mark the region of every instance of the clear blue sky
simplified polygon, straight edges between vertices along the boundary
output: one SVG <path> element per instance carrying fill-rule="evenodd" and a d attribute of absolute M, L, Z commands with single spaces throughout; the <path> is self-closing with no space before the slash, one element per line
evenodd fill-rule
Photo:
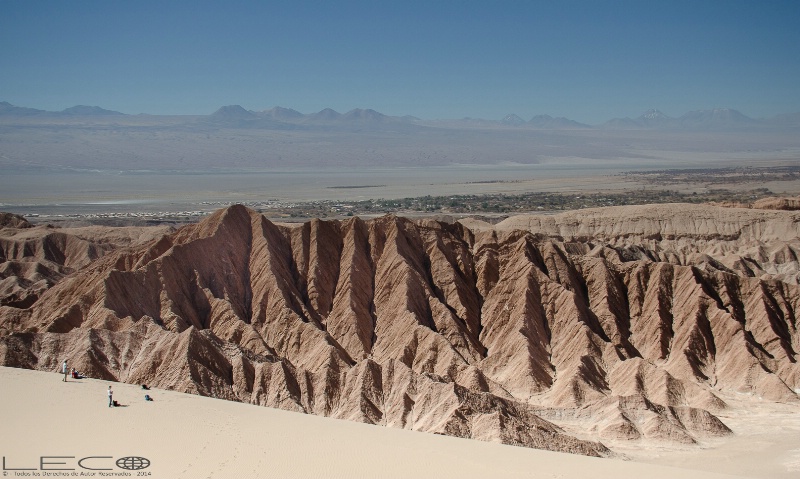
<path fill-rule="evenodd" d="M 526 118 L 545 113 L 597 124 L 612 117 L 636 116 L 653 107 L 675 117 L 695 108 L 733 107 L 755 118 L 800 111 L 800 1 L 647 1 L 409 1 L 224 1 L 56 1 L 0 0 L 0 101 L 55 111 L 78 104 L 96 105 L 128 113 L 205 114 L 229 103 L 260 111 L 279 104 L 307 113 L 330 107 L 343 112 L 360 106 L 393 115 L 415 115 L 425 119 L 472 117 L 498 119 L 510 112 Z"/>

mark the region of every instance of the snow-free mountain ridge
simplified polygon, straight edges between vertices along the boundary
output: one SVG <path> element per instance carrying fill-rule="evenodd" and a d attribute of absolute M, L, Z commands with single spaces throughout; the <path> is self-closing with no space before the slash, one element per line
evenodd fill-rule
<path fill-rule="evenodd" d="M 464 123 L 472 126 L 481 125 L 497 125 L 546 129 L 602 128 L 611 129 L 706 129 L 773 128 L 797 127 L 800 123 L 800 112 L 777 115 L 771 118 L 761 119 L 753 119 L 734 109 L 724 108 L 690 111 L 677 118 L 673 118 L 656 109 L 647 110 L 637 118 L 613 118 L 601 124 L 593 126 L 562 117 L 555 117 L 545 114 L 536 115 L 527 121 L 518 115 L 511 113 L 499 120 L 472 119 L 452 120 L 425 120 L 409 115 L 399 117 L 387 115 L 371 109 L 356 108 L 345 113 L 341 113 L 329 108 L 313 113 L 305 114 L 293 109 L 277 106 L 270 109 L 259 111 L 248 110 L 239 105 L 228 105 L 220 108 L 207 117 L 219 119 L 236 120 L 263 118 L 289 123 L 356 121 L 367 123 L 376 123 L 389 121 L 424 124 L 435 122 Z M 53 116 L 107 116 L 125 114 L 95 106 L 79 105 L 56 112 L 16 106 L 6 102 L 0 102 L 0 117 Z M 199 115 L 187 115 L 187 117 L 196 117 Z"/>

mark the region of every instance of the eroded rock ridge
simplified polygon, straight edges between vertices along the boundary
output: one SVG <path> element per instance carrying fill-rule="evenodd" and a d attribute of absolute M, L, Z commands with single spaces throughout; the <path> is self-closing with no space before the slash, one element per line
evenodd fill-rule
<path fill-rule="evenodd" d="M 797 401 L 800 378 L 796 355 L 800 345 L 796 314 L 800 305 L 800 288 L 789 282 L 746 274 L 741 269 L 700 267 L 664 257 L 642 245 L 553 235 L 537 232 L 532 221 L 510 228 L 474 230 L 462 225 L 387 216 L 373 220 L 312 221 L 299 226 L 280 226 L 241 206 L 231 206 L 199 222 L 148 242 L 111 250 L 40 292 L 32 303 L 0 306 L 0 365 L 55 371 L 63 358 L 89 376 L 155 386 L 342 419 L 518 445 L 601 456 L 611 454 L 601 440 L 654 439 L 692 443 L 705 437 L 731 433 L 714 413 L 727 407 L 719 392 L 737 392 L 777 401 Z"/>

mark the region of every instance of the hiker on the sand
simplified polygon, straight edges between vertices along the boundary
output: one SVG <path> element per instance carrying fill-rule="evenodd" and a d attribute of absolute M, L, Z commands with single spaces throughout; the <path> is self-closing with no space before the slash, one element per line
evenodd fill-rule
<path fill-rule="evenodd" d="M 62 364 L 62 371 L 64 375 L 63 381 L 66 382 L 67 380 L 68 371 L 67 362 L 65 359 Z"/>
<path fill-rule="evenodd" d="M 113 407 L 113 399 L 112 394 L 113 396 L 112 388 L 113 387 L 109 386 L 107 391 L 108 399 L 108 407 Z"/>

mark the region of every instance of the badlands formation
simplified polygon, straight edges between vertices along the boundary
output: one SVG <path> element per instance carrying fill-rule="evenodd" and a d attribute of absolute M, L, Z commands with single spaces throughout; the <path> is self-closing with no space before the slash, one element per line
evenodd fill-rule
<path fill-rule="evenodd" d="M 756 400 L 800 406 L 798 253 L 800 249 L 800 212 L 677 205 L 598 208 L 554 215 L 515 216 L 493 226 L 473 219 L 453 224 L 388 216 L 371 220 L 313 221 L 299 225 L 279 225 L 242 206 L 231 206 L 184 228 L 51 228 L 31 225 L 13 214 L 0 217 L 0 366 L 55 371 L 63 360 L 92 378 L 140 384 L 282 409 L 385 426 L 542 449 L 605 457 L 619 455 L 614 445 L 646 442 L 686 447 L 734 434 L 723 419 L 731 408 Z"/>

